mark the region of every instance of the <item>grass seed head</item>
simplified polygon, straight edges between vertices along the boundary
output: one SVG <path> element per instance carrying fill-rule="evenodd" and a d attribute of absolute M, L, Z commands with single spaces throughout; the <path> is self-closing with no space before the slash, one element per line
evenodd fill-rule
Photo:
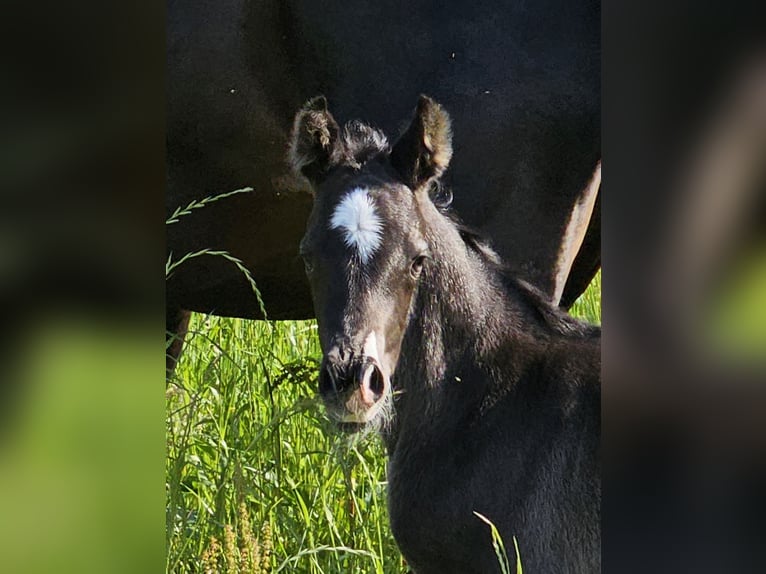
<path fill-rule="evenodd" d="M 208 544 L 201 556 L 202 568 L 204 574 L 220 574 L 218 561 L 221 551 L 220 545 L 217 539 L 213 535 L 209 539 Z"/>
<path fill-rule="evenodd" d="M 236 543 L 236 535 L 233 528 L 229 523 L 224 526 L 224 556 L 227 574 L 239 574 L 239 560 L 238 551 Z"/>

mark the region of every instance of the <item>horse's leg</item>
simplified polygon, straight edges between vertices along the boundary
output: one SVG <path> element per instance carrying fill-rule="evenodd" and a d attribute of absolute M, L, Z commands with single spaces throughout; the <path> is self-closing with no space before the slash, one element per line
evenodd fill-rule
<path fill-rule="evenodd" d="M 568 310 L 576 300 L 587 288 L 601 266 L 601 212 L 600 208 L 601 190 L 599 191 L 588 228 L 581 246 L 574 261 L 558 306 Z"/>
<path fill-rule="evenodd" d="M 597 271 L 600 264 L 600 211 L 601 161 L 596 164 L 592 175 L 574 202 L 560 244 L 557 260 L 555 264 L 554 287 L 552 298 L 554 304 L 568 308 L 585 289 Z M 563 295 L 567 290 L 565 302 Z M 592 237 L 587 238 L 589 231 Z"/>
<path fill-rule="evenodd" d="M 183 348 L 184 339 L 187 332 L 191 312 L 181 309 L 168 309 L 166 312 L 166 377 L 170 377 L 173 372 Z"/>

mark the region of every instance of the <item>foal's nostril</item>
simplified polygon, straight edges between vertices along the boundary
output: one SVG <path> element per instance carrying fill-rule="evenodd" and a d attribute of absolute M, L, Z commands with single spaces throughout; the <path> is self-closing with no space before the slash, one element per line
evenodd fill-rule
<path fill-rule="evenodd" d="M 361 365 L 358 372 L 358 383 L 362 402 L 369 407 L 381 399 L 385 390 L 383 374 L 380 369 L 375 363 L 370 361 Z"/>
<path fill-rule="evenodd" d="M 384 380 L 383 375 L 377 365 L 372 366 L 373 371 L 370 375 L 369 383 L 369 387 L 376 397 L 376 399 L 383 395 L 384 389 Z"/>

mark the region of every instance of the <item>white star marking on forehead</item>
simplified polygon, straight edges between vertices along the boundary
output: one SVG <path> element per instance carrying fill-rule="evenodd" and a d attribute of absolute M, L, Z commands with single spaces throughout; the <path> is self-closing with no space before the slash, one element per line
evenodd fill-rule
<path fill-rule="evenodd" d="M 362 263 L 366 264 L 369 259 L 379 247 L 383 229 L 382 221 L 377 213 L 373 200 L 369 196 L 365 188 L 354 188 L 337 204 L 330 221 L 330 229 L 342 229 L 344 242 L 349 247 L 355 247 Z"/>

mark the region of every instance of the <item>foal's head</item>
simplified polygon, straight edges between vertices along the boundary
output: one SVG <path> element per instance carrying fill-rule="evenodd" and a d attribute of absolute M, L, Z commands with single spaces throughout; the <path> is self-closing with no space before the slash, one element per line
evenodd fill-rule
<path fill-rule="evenodd" d="M 354 121 L 341 129 L 328 111 L 326 100 L 321 97 L 309 101 L 295 118 L 290 151 L 291 166 L 310 180 L 315 190 L 314 206 L 300 248 L 311 287 L 324 356 L 319 377 L 319 390 L 331 414 L 351 430 L 383 419 L 391 400 L 391 378 L 395 370 L 418 281 L 430 254 L 424 231 L 429 187 L 446 169 L 452 153 L 449 117 L 436 102 L 421 96 L 412 125 L 392 148 L 381 132 Z"/>

